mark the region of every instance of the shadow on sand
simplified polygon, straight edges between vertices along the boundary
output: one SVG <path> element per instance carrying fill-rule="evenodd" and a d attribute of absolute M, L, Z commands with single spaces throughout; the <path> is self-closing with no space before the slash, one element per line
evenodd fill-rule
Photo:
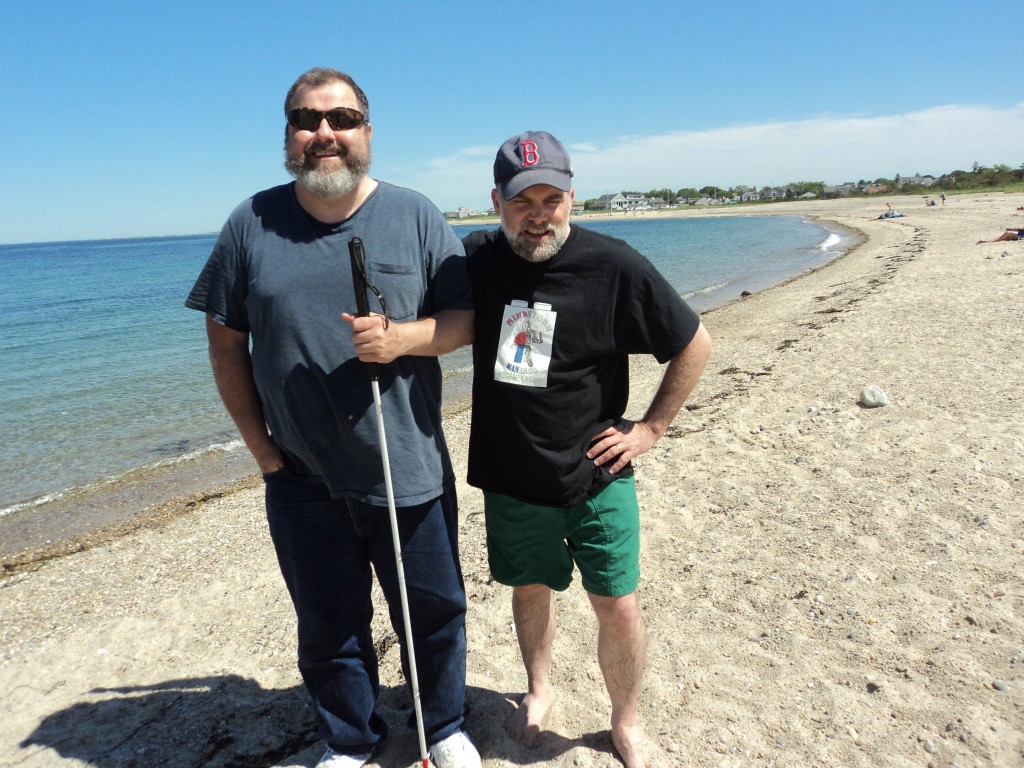
<path fill-rule="evenodd" d="M 19 746 L 24 750 L 51 749 L 64 758 L 72 758 L 98 768 L 124 768 L 158 765 L 203 768 L 268 768 L 275 765 L 314 766 L 323 749 L 316 734 L 318 719 L 303 686 L 265 690 L 254 680 L 234 675 L 175 680 L 151 685 L 92 690 L 86 699 L 47 716 Z M 534 747 L 527 751 L 509 738 L 505 726 L 519 696 L 470 687 L 466 693 L 471 709 L 467 729 L 484 758 L 497 758 L 519 765 L 543 764 L 577 747 L 612 754 L 608 732 L 588 733 L 572 740 L 549 730 L 542 733 Z M 404 686 L 380 689 L 379 711 L 391 728 L 389 736 L 368 765 L 384 768 L 403 768 L 420 762 L 410 696 Z"/>

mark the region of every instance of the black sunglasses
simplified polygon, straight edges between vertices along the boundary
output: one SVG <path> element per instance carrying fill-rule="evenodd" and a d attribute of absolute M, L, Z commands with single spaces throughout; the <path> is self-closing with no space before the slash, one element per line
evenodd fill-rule
<path fill-rule="evenodd" d="M 366 123 L 365 115 L 357 110 L 343 107 L 339 107 L 328 111 L 321 111 L 309 108 L 297 108 L 288 112 L 287 117 L 288 123 L 297 129 L 316 132 L 318 130 L 323 120 L 326 119 L 331 129 L 337 131 L 353 129 Z"/>

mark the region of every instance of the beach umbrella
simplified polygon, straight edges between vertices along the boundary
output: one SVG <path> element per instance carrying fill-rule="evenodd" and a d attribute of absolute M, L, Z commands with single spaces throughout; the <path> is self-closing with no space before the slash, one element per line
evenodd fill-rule
<path fill-rule="evenodd" d="M 371 384 L 378 429 L 380 449 L 395 558 L 402 613 L 404 623 L 409 672 L 421 757 L 423 768 L 429 768 L 429 758 L 427 749 L 420 697 L 416 662 L 399 532 L 381 402 L 380 390 L 376 363 L 367 363 Z M 369 316 L 367 289 L 372 290 L 381 302 L 383 310 L 383 298 L 379 291 L 367 281 L 364 264 L 363 245 L 360 238 L 354 236 L 349 243 L 350 256 L 358 316 Z"/>

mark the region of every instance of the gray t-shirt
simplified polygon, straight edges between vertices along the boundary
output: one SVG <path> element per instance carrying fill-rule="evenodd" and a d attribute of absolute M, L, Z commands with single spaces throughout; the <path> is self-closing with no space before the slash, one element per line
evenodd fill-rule
<path fill-rule="evenodd" d="M 391 319 L 403 323 L 448 309 L 471 309 L 472 300 L 462 244 L 437 209 L 419 193 L 381 182 L 353 217 L 329 226 L 312 219 L 298 204 L 292 183 L 262 191 L 236 208 L 225 225 L 207 263 L 187 299 L 186 306 L 209 314 L 216 322 L 251 335 L 254 376 L 270 432 L 294 473 L 321 478 L 335 498 L 350 497 L 376 504 L 387 503 L 376 418 L 367 366 L 359 361 L 352 347 L 350 326 L 339 317 L 343 311 L 357 314 L 348 243 L 355 236 L 363 241 L 368 281 L 381 290 Z M 396 505 L 408 506 L 434 499 L 454 478 L 440 423 L 441 373 L 437 358 L 406 356 L 386 365 L 377 365 Z M 383 313 L 371 292 L 370 310 Z"/>

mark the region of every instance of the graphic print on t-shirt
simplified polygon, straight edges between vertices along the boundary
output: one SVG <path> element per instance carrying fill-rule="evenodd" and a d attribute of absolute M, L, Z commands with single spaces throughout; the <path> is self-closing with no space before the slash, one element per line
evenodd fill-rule
<path fill-rule="evenodd" d="M 538 302 L 531 308 L 527 301 L 513 300 L 505 307 L 494 369 L 494 380 L 523 386 L 546 387 L 552 352 L 553 336 L 557 312 L 552 311 L 550 304 Z"/>

